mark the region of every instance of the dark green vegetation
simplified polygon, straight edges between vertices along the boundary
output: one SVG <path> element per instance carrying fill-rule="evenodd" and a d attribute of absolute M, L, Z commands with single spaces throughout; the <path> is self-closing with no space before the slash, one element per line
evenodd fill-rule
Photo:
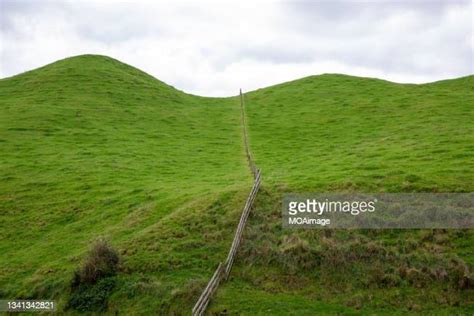
<path fill-rule="evenodd" d="M 219 262 L 225 258 L 244 202 L 252 182 L 243 150 L 238 98 L 205 98 L 185 94 L 135 69 L 110 58 L 89 55 L 67 59 L 0 82 L 0 298 L 55 298 L 68 313 L 83 309 L 140 314 L 181 312 L 187 314 Z M 474 188 L 474 76 L 424 85 L 401 85 L 378 80 L 324 74 L 252 92 L 245 96 L 251 150 L 263 174 L 263 186 L 250 219 L 231 280 L 220 289 L 210 311 L 248 314 L 385 313 L 404 314 L 410 311 L 445 314 L 473 312 L 472 274 L 474 262 L 474 233 L 470 231 L 289 231 L 281 229 L 279 200 L 284 191 L 472 192 Z M 74 281 L 74 271 L 83 264 L 91 244 L 101 236 L 106 237 L 122 258 L 115 271 L 86 288 Z M 98 298 L 91 307 L 83 304 L 86 297 Z"/>
<path fill-rule="evenodd" d="M 91 310 L 102 311 L 106 311 L 109 297 L 115 285 L 115 277 L 118 271 L 120 262 L 120 257 L 116 250 L 111 247 L 107 241 L 103 239 L 99 239 L 94 244 L 87 256 L 81 267 L 75 271 L 71 285 L 71 295 L 68 304 L 67 309 L 74 309 L 82 312 L 86 312 Z"/>

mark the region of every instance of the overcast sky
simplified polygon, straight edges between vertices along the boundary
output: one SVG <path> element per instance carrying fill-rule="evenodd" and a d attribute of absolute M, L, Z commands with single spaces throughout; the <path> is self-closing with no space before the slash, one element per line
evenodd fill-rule
<path fill-rule="evenodd" d="M 127 1 L 24 1 L 0 0 L 0 78 L 8 77 L 66 57 L 88 53 L 108 55 L 139 68 L 163 81 L 189 93 L 211 96 L 235 95 L 240 87 L 247 91 L 311 75 L 326 73 L 339 73 L 382 78 L 398 82 L 426 82 L 472 74 L 474 70 L 473 61 L 473 5 L 472 1 L 342 1 L 247 1 L 217 2 L 201 1 L 187 2 Z"/>

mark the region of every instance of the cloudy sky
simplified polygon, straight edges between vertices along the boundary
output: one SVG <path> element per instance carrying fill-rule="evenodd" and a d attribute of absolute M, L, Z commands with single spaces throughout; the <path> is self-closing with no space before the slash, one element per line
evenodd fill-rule
<path fill-rule="evenodd" d="M 188 1 L 80 1 L 0 0 L 0 78 L 11 76 L 69 56 L 88 53 L 108 55 L 139 68 L 163 81 L 189 93 L 211 96 L 235 95 L 240 87 L 247 91 L 310 75 L 325 73 L 339 73 L 382 78 L 398 82 L 426 82 L 472 74 L 474 69 L 473 62 L 473 2 L 469 0 L 426 1 L 421 0 L 391 1 L 247 1 Z"/>

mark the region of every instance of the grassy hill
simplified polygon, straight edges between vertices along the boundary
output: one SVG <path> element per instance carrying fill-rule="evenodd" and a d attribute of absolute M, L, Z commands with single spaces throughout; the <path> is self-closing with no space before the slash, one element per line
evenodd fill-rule
<path fill-rule="evenodd" d="M 247 169 L 241 138 L 239 109 L 235 100 L 197 97 L 183 93 L 131 67 L 107 57 L 86 55 L 63 60 L 39 69 L 0 81 L 0 258 L 0 298 L 58 297 L 65 304 L 73 271 L 79 264 L 90 243 L 100 236 L 108 237 L 122 255 L 124 272 L 120 273 L 110 306 L 125 312 L 166 310 L 174 305 L 190 309 L 196 295 L 228 248 L 252 179 Z"/>
<path fill-rule="evenodd" d="M 251 147 L 257 164 L 266 172 L 266 179 L 274 183 L 285 183 L 293 189 L 328 190 L 351 189 L 355 190 L 399 192 L 403 191 L 454 192 L 474 192 L 474 163 L 472 159 L 474 151 L 474 76 L 430 84 L 420 85 L 397 84 L 381 80 L 338 75 L 323 75 L 310 77 L 260 90 L 248 94 L 246 99 Z"/>
<path fill-rule="evenodd" d="M 104 235 L 118 251 L 122 261 L 111 290 L 103 290 L 109 312 L 147 314 L 189 311 L 218 263 L 225 258 L 252 179 L 245 160 L 238 98 L 204 98 L 183 93 L 136 69 L 108 57 L 87 55 L 66 59 L 14 77 L 0 80 L 0 283 L 0 298 L 56 298 L 64 310 L 70 300 L 73 275 L 93 241 Z M 233 314 L 396 313 L 424 311 L 428 313 L 473 312 L 473 289 L 461 282 L 472 275 L 474 263 L 474 231 L 291 231 L 281 229 L 280 204 L 282 193 L 303 191 L 472 192 L 474 188 L 474 119 L 474 76 L 422 85 L 401 85 L 380 80 L 323 74 L 251 92 L 245 95 L 250 144 L 256 162 L 263 172 L 263 187 L 258 196 L 230 282 L 222 286 L 210 310 Z"/>
<path fill-rule="evenodd" d="M 256 163 L 264 172 L 265 190 L 259 194 L 256 206 L 247 228 L 238 265 L 234 270 L 233 279 L 219 292 L 214 311 L 241 309 L 241 314 L 307 314 L 322 313 L 403 314 L 408 312 L 434 314 L 474 313 L 474 291 L 472 287 L 474 260 L 474 234 L 472 230 L 335 230 L 322 232 L 318 230 L 282 230 L 280 216 L 282 193 L 290 192 L 474 192 L 474 76 L 421 85 L 397 84 L 381 80 L 329 74 L 301 79 L 248 93 L 245 97 L 250 143 Z M 472 284 L 468 287 L 463 283 L 467 277 Z"/>

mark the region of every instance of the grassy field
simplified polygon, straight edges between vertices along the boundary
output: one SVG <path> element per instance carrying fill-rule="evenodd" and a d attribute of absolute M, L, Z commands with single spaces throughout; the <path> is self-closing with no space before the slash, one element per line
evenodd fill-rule
<path fill-rule="evenodd" d="M 90 245 L 101 236 L 106 237 L 121 257 L 119 272 L 111 278 L 113 289 L 97 288 L 90 290 L 103 298 L 107 313 L 187 314 L 219 262 L 225 258 L 244 202 L 252 183 L 243 148 L 238 98 L 204 98 L 183 93 L 134 68 L 107 57 L 86 55 L 67 59 L 15 77 L 0 80 L 0 290 L 0 298 L 55 298 L 66 313 L 80 313 L 71 305 L 73 272 L 80 266 Z M 280 204 L 282 193 L 303 191 L 474 192 L 474 76 L 424 85 L 400 85 L 379 80 L 323 74 L 251 92 L 245 95 L 250 144 L 256 163 L 263 171 L 263 186 L 250 219 L 231 280 L 220 289 L 210 308 L 211 312 L 235 314 L 405 314 L 411 312 L 433 314 L 474 313 L 474 290 L 463 282 L 471 280 L 474 263 L 474 231 L 285 231 L 280 227 Z"/>

